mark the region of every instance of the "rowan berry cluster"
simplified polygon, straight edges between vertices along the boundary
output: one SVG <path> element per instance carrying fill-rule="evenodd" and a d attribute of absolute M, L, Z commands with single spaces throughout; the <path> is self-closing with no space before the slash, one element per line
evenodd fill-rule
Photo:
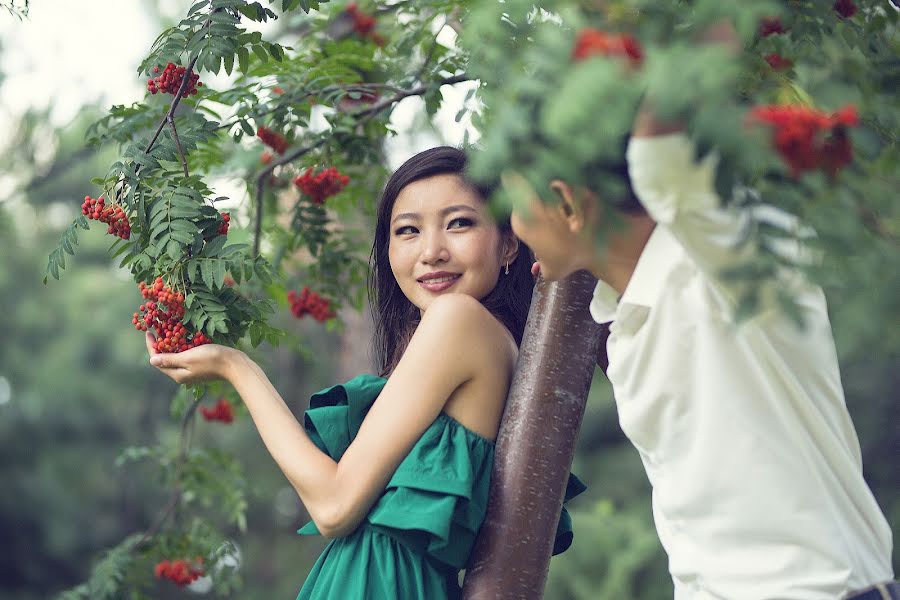
<path fill-rule="evenodd" d="M 164 284 L 162 277 L 158 277 L 149 287 L 145 282 L 139 282 L 139 288 L 143 297 L 148 301 L 140 305 L 139 312 L 134 313 L 132 322 L 138 331 L 148 331 L 149 327 L 155 329 L 156 339 L 152 346 L 157 353 L 177 353 L 211 342 L 202 332 L 190 334 L 182 321 L 185 310 L 184 306 L 185 296 L 180 292 L 176 292 Z"/>
<path fill-rule="evenodd" d="M 226 212 L 220 214 L 222 221 L 219 225 L 217 232 L 218 235 L 226 235 L 228 231 L 230 222 L 230 214 Z"/>
<path fill-rule="evenodd" d="M 186 71 L 185 67 L 169 62 L 161 74 L 155 78 L 148 79 L 147 84 L 147 88 L 150 93 L 155 94 L 159 92 L 172 94 L 176 94 L 182 84 Z M 192 72 L 187 82 L 184 95 L 196 95 L 198 92 L 197 88 L 203 85 L 199 80 L 199 74 Z M 152 72 L 157 73 L 161 72 L 159 66 L 155 66 Z"/>
<path fill-rule="evenodd" d="M 579 32 L 572 55 L 574 61 L 579 62 L 594 56 L 619 57 L 626 57 L 632 66 L 639 66 L 643 59 L 643 50 L 635 38 L 628 34 L 618 34 L 606 32 L 591 28 L 584 28 Z"/>
<path fill-rule="evenodd" d="M 201 414 L 206 421 L 220 421 L 224 423 L 231 423 L 234 419 L 233 409 L 230 403 L 224 398 L 220 398 L 214 406 L 212 407 L 201 406 L 199 409 Z"/>
<path fill-rule="evenodd" d="M 257 135 L 264 144 L 270 147 L 280 155 L 284 153 L 289 146 L 289 144 L 285 137 L 278 133 L 266 127 L 260 126 L 257 130 Z"/>
<path fill-rule="evenodd" d="M 156 564 L 154 568 L 154 573 L 157 579 L 165 578 L 170 580 L 180 586 L 186 586 L 205 574 L 202 568 L 203 558 L 198 556 L 193 562 L 182 560 L 164 560 Z"/>
<path fill-rule="evenodd" d="M 107 233 L 111 234 L 126 240 L 130 238 L 130 226 L 128 218 L 121 206 L 117 204 L 106 206 L 103 196 L 96 199 L 86 196 L 82 205 L 82 214 L 93 220 L 98 220 L 108 225 Z"/>
<path fill-rule="evenodd" d="M 307 314 L 311 315 L 314 319 L 320 322 L 325 322 L 335 317 L 336 313 L 331 309 L 329 301 L 307 287 L 304 287 L 299 294 L 293 290 L 289 291 L 288 296 L 291 311 L 294 316 L 299 319 L 304 318 Z"/>
<path fill-rule="evenodd" d="M 771 35 L 787 33 L 787 29 L 783 25 L 778 17 L 765 17 L 761 19 L 758 30 L 760 37 L 767 37 Z"/>
<path fill-rule="evenodd" d="M 349 177 L 340 173 L 335 167 L 330 167 L 315 175 L 313 167 L 309 167 L 303 174 L 295 178 L 294 183 L 300 190 L 304 194 L 310 197 L 313 203 L 320 205 L 324 203 L 326 199 L 339 193 L 349 182 Z"/>
<path fill-rule="evenodd" d="M 857 12 L 857 8 L 853 0 L 837 0 L 833 5 L 833 9 L 838 13 L 841 18 L 846 19 L 851 17 Z"/>
<path fill-rule="evenodd" d="M 385 42 L 384 38 L 375 32 L 376 20 L 374 16 L 365 13 L 360 10 L 355 2 L 350 2 L 346 8 L 346 14 L 350 16 L 353 22 L 352 28 L 354 32 L 363 38 L 370 38 L 377 46 L 383 46 Z"/>
<path fill-rule="evenodd" d="M 833 176 L 842 168 L 852 161 L 852 146 L 846 131 L 846 127 L 858 125 L 859 119 L 855 106 L 849 105 L 830 116 L 810 107 L 789 105 L 765 105 L 754 108 L 750 114 L 750 119 L 773 127 L 773 144 L 790 168 L 795 177 L 804 171 L 821 168 Z"/>
<path fill-rule="evenodd" d="M 777 53 L 770 53 L 764 57 L 767 63 L 771 66 L 773 70 L 785 70 L 790 68 L 793 64 L 793 62 Z"/>

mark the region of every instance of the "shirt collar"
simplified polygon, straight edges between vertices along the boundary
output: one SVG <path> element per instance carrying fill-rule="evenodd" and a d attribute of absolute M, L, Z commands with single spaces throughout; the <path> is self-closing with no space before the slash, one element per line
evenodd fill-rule
<path fill-rule="evenodd" d="M 682 252 L 680 245 L 664 227 L 656 226 L 640 256 L 637 264 L 624 293 L 620 296 L 611 286 L 602 280 L 598 280 L 590 306 L 591 315 L 598 324 L 614 321 L 620 305 L 638 305 L 650 308 L 655 304 L 665 282 L 666 274 L 678 259 Z"/>

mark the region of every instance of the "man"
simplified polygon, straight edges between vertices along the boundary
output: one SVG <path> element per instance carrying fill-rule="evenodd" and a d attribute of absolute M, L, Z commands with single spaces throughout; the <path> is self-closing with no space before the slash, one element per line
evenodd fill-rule
<path fill-rule="evenodd" d="M 790 288 L 806 324 L 801 330 L 772 304 L 743 324 L 732 321 L 741 285 L 721 279 L 722 269 L 751 257 L 753 245 L 736 243 L 755 214 L 723 207 L 713 188 L 715 158 L 694 161 L 694 148 L 677 124 L 661 123 L 647 107 L 638 112 L 626 156 L 632 190 L 646 212 L 635 205 L 613 216 L 593 191 L 556 180 L 551 185 L 559 204 L 547 205 L 525 191 L 520 178 L 506 177 L 505 184 L 515 197 L 528 197 L 513 210 L 513 229 L 535 251 L 541 276 L 553 280 L 585 268 L 599 279 L 590 308 L 596 322 L 612 322 L 607 347 L 610 377 L 623 430 L 638 450 L 653 488 L 653 514 L 661 542 L 668 553 L 676 600 L 796 599 L 801 600 L 900 598 L 900 588 L 892 580 L 890 528 L 863 478 L 859 444 L 844 401 L 834 344 L 822 290 L 787 271 L 767 285 Z M 603 221 L 615 217 L 622 224 L 598 246 L 595 239 Z M 773 209 L 767 218 L 788 218 Z"/>

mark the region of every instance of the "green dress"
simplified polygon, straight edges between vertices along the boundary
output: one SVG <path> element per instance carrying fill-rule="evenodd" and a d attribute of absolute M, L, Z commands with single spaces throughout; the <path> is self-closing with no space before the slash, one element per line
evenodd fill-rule
<path fill-rule="evenodd" d="M 427 429 L 398 467 L 383 492 L 359 527 L 347 536 L 332 540 L 314 565 L 298 596 L 298 600 L 450 599 L 459 597 L 458 573 L 465 565 L 486 512 L 494 449 L 494 443 L 471 431 L 442 412 Z M 345 383 L 323 390 L 312 396 L 305 418 L 305 429 L 315 444 L 335 460 L 339 460 L 357 433 L 366 414 L 386 383 L 384 378 L 363 374 Z M 572 541 L 571 522 L 563 507 L 553 554 L 564 551 Z M 565 497 L 567 501 L 585 489 L 578 479 L 571 475 Z M 320 533 L 311 521 L 299 530 L 299 534 L 314 535 Z"/>

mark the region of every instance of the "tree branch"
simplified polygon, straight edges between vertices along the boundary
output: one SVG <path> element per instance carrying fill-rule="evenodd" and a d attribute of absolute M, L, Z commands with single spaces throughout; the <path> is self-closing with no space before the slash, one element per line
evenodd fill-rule
<path fill-rule="evenodd" d="M 179 440 L 179 450 L 175 466 L 175 485 L 169 499 L 154 523 L 142 536 L 134 548 L 141 548 L 150 542 L 159 532 L 167 521 L 177 510 L 182 498 L 181 480 L 183 468 L 190 447 L 191 439 L 188 433 L 193 423 L 197 408 L 202 400 L 202 396 L 193 402 L 182 417 Z"/>
<path fill-rule="evenodd" d="M 176 145 L 183 168 L 185 177 L 189 177 L 189 173 L 188 164 L 180 141 L 175 123 L 173 118 L 169 118 L 169 124 L 171 128 Z"/>
<path fill-rule="evenodd" d="M 263 198 L 266 178 L 278 167 L 289 163 L 320 147 L 326 143 L 329 138 L 324 136 L 315 142 L 297 149 L 270 163 L 257 174 L 255 195 L 256 213 L 253 249 L 253 257 L 258 256 L 261 240 L 263 213 Z M 400 101 L 408 97 L 421 95 L 433 88 L 423 84 L 414 88 L 403 90 L 398 90 L 394 96 L 383 100 L 363 110 L 350 114 L 358 119 L 358 125 L 363 124 L 380 112 Z M 470 81 L 469 77 L 463 74 L 445 78 L 439 82 L 438 88 L 443 85 Z"/>

